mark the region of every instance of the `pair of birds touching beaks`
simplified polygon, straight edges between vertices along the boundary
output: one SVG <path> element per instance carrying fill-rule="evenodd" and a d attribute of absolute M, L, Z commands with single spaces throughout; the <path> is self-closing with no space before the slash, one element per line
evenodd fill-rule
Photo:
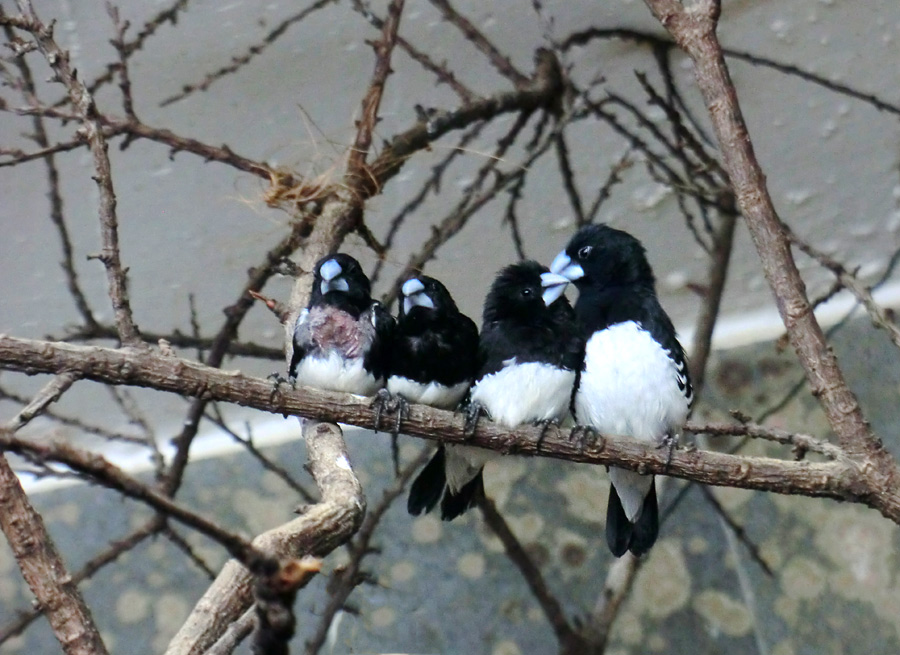
<path fill-rule="evenodd" d="M 471 416 L 483 411 L 491 420 L 509 428 L 528 423 L 559 422 L 572 413 L 576 423 L 608 436 L 623 435 L 662 446 L 678 437 L 690 410 L 693 395 L 685 357 L 671 321 L 657 300 L 653 273 L 639 240 L 626 232 L 601 224 L 582 227 L 548 269 L 531 260 L 501 269 L 485 298 L 481 334 L 472 320 L 462 314 L 441 282 L 422 275 L 404 282 L 397 321 L 370 294 L 370 282 L 356 260 L 345 254 L 328 255 L 317 264 L 309 306 L 300 314 L 294 333 L 289 378 L 300 385 L 373 396 L 384 387 L 391 396 L 450 410 L 464 403 Z M 407 510 L 415 515 L 432 510 L 440 500 L 442 518 L 449 521 L 477 503 L 484 494 L 482 471 L 492 452 L 476 447 L 444 443 L 411 486 Z M 606 522 L 606 540 L 614 555 L 646 553 L 658 537 L 658 505 L 653 477 L 613 467 Z M 574 310 L 562 293 L 571 282 L 580 290 Z"/>

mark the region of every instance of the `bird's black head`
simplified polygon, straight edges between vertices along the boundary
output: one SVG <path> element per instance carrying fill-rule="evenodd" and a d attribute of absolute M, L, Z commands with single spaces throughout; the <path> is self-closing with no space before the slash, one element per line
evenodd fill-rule
<path fill-rule="evenodd" d="M 435 278 L 419 275 L 406 280 L 401 288 L 402 299 L 399 310 L 399 316 L 401 320 L 412 314 L 425 317 L 457 313 L 458 309 L 449 292 L 443 284 Z"/>
<path fill-rule="evenodd" d="M 619 287 L 640 286 L 654 288 L 654 276 L 646 257 L 646 252 L 640 241 L 629 233 L 601 224 L 583 226 L 572 238 L 564 251 L 557 256 L 551 267 L 551 271 L 568 279 L 580 288 L 587 286 L 602 287 Z"/>
<path fill-rule="evenodd" d="M 328 255 L 319 260 L 314 269 L 314 278 L 312 291 L 310 299 L 310 307 L 319 304 L 350 305 L 361 311 L 371 305 L 371 284 L 358 261 L 351 256 L 343 253 L 337 253 Z"/>
<path fill-rule="evenodd" d="M 507 266 L 499 272 L 491 287 L 485 300 L 483 318 L 485 324 L 497 321 L 513 319 L 530 320 L 543 315 L 547 312 L 547 305 L 542 297 L 542 286 L 541 275 L 547 272 L 547 268 L 534 261 L 529 260 Z M 564 298 L 556 302 L 568 304 Z"/>

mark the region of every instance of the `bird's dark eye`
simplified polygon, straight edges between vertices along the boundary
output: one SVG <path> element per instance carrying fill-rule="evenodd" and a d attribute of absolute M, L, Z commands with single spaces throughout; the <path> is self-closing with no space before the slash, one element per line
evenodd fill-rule
<path fill-rule="evenodd" d="M 589 257 L 592 251 L 592 246 L 585 246 L 580 248 L 578 252 L 578 257 L 581 259 L 585 259 Z"/>
<path fill-rule="evenodd" d="M 521 294 L 524 297 L 530 297 L 532 294 L 532 289 L 530 288 L 526 288 L 522 289 Z"/>

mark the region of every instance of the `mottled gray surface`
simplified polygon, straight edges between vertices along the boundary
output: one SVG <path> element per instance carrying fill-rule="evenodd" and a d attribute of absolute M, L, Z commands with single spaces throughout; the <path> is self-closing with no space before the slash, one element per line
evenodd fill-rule
<path fill-rule="evenodd" d="M 769 579 L 742 547 L 731 551 L 719 520 L 696 490 L 689 491 L 667 522 L 615 627 L 610 653 L 710 653 L 794 655 L 833 653 L 895 654 L 900 648 L 900 581 L 895 574 L 898 552 L 897 527 L 871 510 L 830 501 L 718 488 L 715 495 L 756 544 L 776 575 Z M 330 653 L 553 653 L 554 636 L 522 579 L 476 513 L 449 524 L 432 517 L 409 518 L 401 500 L 390 509 L 374 543 L 382 552 L 367 561 L 379 584 L 360 587 L 350 599 L 360 616 L 343 615 Z M 486 469 L 486 489 L 535 558 L 570 616 L 591 608 L 610 561 L 602 536 L 607 483 L 602 469 L 544 459 L 510 458 Z M 205 577 L 164 539 L 139 546 L 88 584 L 86 594 L 113 653 L 160 652 L 205 586 Z M 253 534 L 287 520 L 298 499 L 284 484 L 244 455 L 195 462 L 180 500 L 239 529 Z M 122 535 L 148 515 L 145 510 L 106 491 L 80 486 L 33 496 L 73 569 L 102 547 L 107 536 Z M 874 425 L 898 453 L 896 408 L 900 389 L 900 357 L 883 336 L 859 321 L 834 335 L 839 356 Z M 732 407 L 754 413 L 778 401 L 800 376 L 790 353 L 779 354 L 771 343 L 718 354 L 713 363 L 708 405 L 723 414 Z M 361 476 L 371 505 L 391 476 L 386 437 L 353 430 L 347 432 L 354 464 Z M 824 423 L 814 401 L 803 393 L 770 420 L 772 424 L 824 435 Z M 0 551 L 0 617 L 27 604 L 29 595 L 5 546 Z M 321 576 L 298 597 L 298 649 L 317 624 L 328 576 Z M 57 647 L 43 624 L 5 647 L 8 654 L 54 652 Z M 304 458 L 302 444 L 291 442 L 267 453 L 299 476 Z M 215 567 L 223 562 L 222 550 L 193 535 L 189 539 Z M 784 454 L 784 450 L 754 441 L 743 452 Z M 661 501 L 665 508 L 683 483 L 674 480 Z M 346 559 L 340 551 L 325 560 L 328 571 Z M 743 570 L 754 600 L 751 604 L 737 577 Z M 404 438 L 403 453 L 410 457 L 419 442 Z"/>

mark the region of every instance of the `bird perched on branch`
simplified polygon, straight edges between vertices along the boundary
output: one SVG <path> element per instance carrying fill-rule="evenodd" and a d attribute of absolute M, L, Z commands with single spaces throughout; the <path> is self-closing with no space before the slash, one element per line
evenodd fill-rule
<path fill-rule="evenodd" d="M 325 256 L 315 265 L 313 286 L 308 306 L 299 315 L 293 334 L 293 352 L 289 368 L 290 382 L 326 390 L 346 392 L 367 396 L 373 395 L 384 385 L 395 321 L 383 305 L 370 297 L 370 283 L 357 260 L 346 254 L 338 253 Z"/>
<path fill-rule="evenodd" d="M 477 370 L 478 329 L 474 322 L 460 312 L 446 287 L 436 279 L 426 276 L 408 278 L 401 288 L 402 296 L 391 351 L 387 391 L 408 401 L 445 409 L 455 409 L 467 392 Z"/>
<path fill-rule="evenodd" d="M 397 325 L 392 343 L 389 371 L 384 402 L 400 404 L 392 409 L 397 413 L 397 432 L 408 401 L 445 409 L 455 409 L 468 391 L 477 369 L 478 331 L 476 324 L 460 312 L 447 288 L 436 279 L 426 276 L 409 278 L 402 286 Z M 439 499 L 444 487 L 443 466 L 435 463 L 434 475 L 419 476 L 423 482 L 413 485 L 408 505 L 409 512 L 419 515 L 425 508 L 432 509 Z M 440 445 L 436 459 L 444 458 L 444 448 Z M 432 480 L 429 487 L 425 480 Z"/>
<path fill-rule="evenodd" d="M 583 343 L 578 331 L 573 310 L 564 297 L 547 302 L 542 298 L 541 273 L 548 270 L 532 260 L 511 265 L 500 271 L 485 300 L 479 346 L 478 371 L 468 397 L 468 412 L 473 418 L 483 411 L 494 421 L 511 429 L 524 423 L 560 421 L 568 414 L 573 386 L 582 355 Z M 464 445 L 446 444 L 423 470 L 412 486 L 408 508 L 414 514 L 432 509 L 443 492 L 441 503 L 442 520 L 451 520 L 477 503 L 484 493 L 482 469 L 491 455 L 491 451 Z"/>
<path fill-rule="evenodd" d="M 573 411 L 577 423 L 594 429 L 607 436 L 628 436 L 646 442 L 673 447 L 690 411 L 693 395 L 685 356 L 671 321 L 657 299 L 653 274 L 641 242 L 626 232 L 602 224 L 586 226 L 579 230 L 552 263 L 550 273 L 543 276 L 546 297 L 551 299 L 562 293 L 567 283 L 572 282 L 580 290 L 575 309 L 586 343 L 584 361 L 573 398 Z M 637 556 L 647 552 L 658 536 L 658 504 L 653 477 L 611 466 L 609 473 L 612 484 L 607 510 L 606 537 L 610 549 L 617 558 L 629 550 Z"/>

